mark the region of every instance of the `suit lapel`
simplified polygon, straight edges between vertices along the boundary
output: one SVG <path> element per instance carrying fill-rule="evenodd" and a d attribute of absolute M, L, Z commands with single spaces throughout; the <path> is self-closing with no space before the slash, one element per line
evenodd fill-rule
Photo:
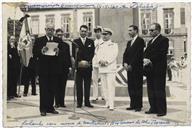
<path fill-rule="evenodd" d="M 85 48 L 88 47 L 89 43 L 88 38 L 86 38 L 85 43 L 84 45 L 83 42 L 82 43 L 81 38 L 79 38 L 79 42 L 81 47 Z"/>
<path fill-rule="evenodd" d="M 89 42 L 87 38 L 86 37 L 85 45 L 83 46 L 88 47 L 89 46 Z"/>
<path fill-rule="evenodd" d="M 78 42 L 80 43 L 78 45 L 83 48 L 84 46 L 82 40 L 81 42 L 81 38 L 80 37 Z"/>
<path fill-rule="evenodd" d="M 153 45 L 155 45 L 162 36 L 163 35 L 159 35 L 154 41 L 152 44 Z"/>
<path fill-rule="evenodd" d="M 128 41 L 127 48 L 129 49 L 131 46 L 131 41 L 132 40 Z"/>
<path fill-rule="evenodd" d="M 150 40 L 145 51 L 152 48 L 154 46 L 158 43 L 158 41 L 162 36 L 163 35 L 159 35 L 154 41 L 153 43 L 151 38 L 151 40 Z"/>

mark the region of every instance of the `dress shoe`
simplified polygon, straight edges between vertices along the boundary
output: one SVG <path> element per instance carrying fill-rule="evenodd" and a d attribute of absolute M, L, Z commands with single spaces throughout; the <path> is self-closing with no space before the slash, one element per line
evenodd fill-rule
<path fill-rule="evenodd" d="M 30 95 L 35 95 L 33 96 L 37 95 L 37 93 L 33 93 Z"/>
<path fill-rule="evenodd" d="M 55 108 L 59 108 L 60 107 L 59 103 L 58 105 L 55 105 Z"/>
<path fill-rule="evenodd" d="M 87 106 L 85 107 L 93 108 L 94 106 L 90 104 L 84 106 Z"/>
<path fill-rule="evenodd" d="M 9 96 L 10 99 L 14 99 L 14 96 Z"/>
<path fill-rule="evenodd" d="M 46 116 L 46 112 L 41 112 L 41 116 Z"/>
<path fill-rule="evenodd" d="M 133 110 L 135 109 L 131 107 L 127 107 L 129 108 L 126 108 L 126 110 Z"/>
<path fill-rule="evenodd" d="M 77 108 L 81 108 L 83 106 L 81 105 L 77 105 Z"/>
<path fill-rule="evenodd" d="M 59 112 L 55 110 L 51 110 L 53 111 L 47 111 L 47 113 L 58 114 L 59 114 Z"/>
<path fill-rule="evenodd" d="M 63 108 L 67 107 L 64 105 L 60 105 L 60 107 L 65 107 Z"/>
<path fill-rule="evenodd" d="M 156 114 L 156 112 L 152 111 L 148 110 L 150 111 L 146 111 L 145 114 Z"/>
<path fill-rule="evenodd" d="M 102 100 L 105 100 L 103 97 Z"/>
<path fill-rule="evenodd" d="M 21 96 L 17 94 L 13 97 L 15 97 L 20 98 Z"/>
<path fill-rule="evenodd" d="M 157 114 L 158 117 L 167 115 L 164 113 L 160 113 L 162 114 Z"/>
<path fill-rule="evenodd" d="M 136 107 L 135 112 L 140 112 L 141 110 L 141 108 L 137 108 Z"/>
<path fill-rule="evenodd" d="M 109 110 L 111 111 L 115 110 L 111 108 Z"/>
<path fill-rule="evenodd" d="M 24 93 L 23 96 L 26 97 L 28 95 Z"/>

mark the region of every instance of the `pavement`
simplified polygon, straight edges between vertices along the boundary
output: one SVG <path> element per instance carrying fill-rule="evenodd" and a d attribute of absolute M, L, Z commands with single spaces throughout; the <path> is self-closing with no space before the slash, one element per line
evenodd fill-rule
<path fill-rule="evenodd" d="M 47 114 L 47 116 L 40 116 L 39 109 L 39 95 L 35 96 L 30 95 L 30 94 L 26 97 L 17 98 L 12 100 L 7 101 L 7 105 L 5 113 L 6 113 L 4 122 L 4 126 L 15 127 L 15 126 L 22 127 L 55 127 L 59 127 L 86 126 L 90 126 L 94 127 L 103 126 L 159 126 L 187 126 L 191 125 L 190 97 L 190 93 L 187 88 L 187 86 L 182 83 L 178 82 L 169 82 L 168 80 L 167 85 L 169 88 L 171 95 L 167 99 L 167 115 L 162 117 L 158 117 L 154 114 L 148 115 L 144 113 L 149 109 L 148 98 L 146 97 L 143 98 L 143 106 L 142 111 L 138 112 L 125 110 L 129 105 L 130 101 L 128 96 L 126 97 L 115 97 L 115 107 L 114 111 L 109 111 L 109 109 L 105 108 L 104 105 L 105 102 L 100 99 L 96 102 L 92 102 L 93 108 L 81 107 L 83 108 L 74 108 L 74 100 L 73 96 L 66 96 L 65 100 L 66 108 L 60 108 L 56 109 L 60 114 Z M 73 80 L 67 83 L 72 85 Z M 71 119 L 71 117 L 76 117 L 79 119 Z M 23 87 L 21 87 L 21 92 L 23 91 Z"/>

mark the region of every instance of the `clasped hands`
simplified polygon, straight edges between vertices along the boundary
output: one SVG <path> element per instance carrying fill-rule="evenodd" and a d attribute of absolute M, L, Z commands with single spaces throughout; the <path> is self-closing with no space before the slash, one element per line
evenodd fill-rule
<path fill-rule="evenodd" d="M 132 66 L 127 64 L 128 63 L 124 63 L 123 65 L 126 70 L 128 71 L 132 71 Z"/>
<path fill-rule="evenodd" d="M 144 61 L 143 66 L 148 66 L 146 65 L 152 64 L 151 60 L 146 58 L 144 58 L 143 63 Z"/>
<path fill-rule="evenodd" d="M 101 67 L 105 67 L 109 64 L 108 61 L 101 60 L 100 59 L 99 64 Z"/>

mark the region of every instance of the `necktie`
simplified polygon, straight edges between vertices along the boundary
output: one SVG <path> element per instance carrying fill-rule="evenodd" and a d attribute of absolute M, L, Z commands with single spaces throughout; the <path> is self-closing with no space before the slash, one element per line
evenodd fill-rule
<path fill-rule="evenodd" d="M 134 39 L 131 40 L 131 45 L 129 46 L 132 46 L 134 42 Z"/>
<path fill-rule="evenodd" d="M 151 45 L 153 41 L 154 40 L 150 40 L 148 44 L 147 43 L 147 47 Z"/>
<path fill-rule="evenodd" d="M 131 47 L 131 43 L 132 41 L 131 39 L 128 43 L 128 47 Z"/>
<path fill-rule="evenodd" d="M 83 45 L 85 45 L 85 38 L 83 38 L 82 41 L 83 41 Z"/>

